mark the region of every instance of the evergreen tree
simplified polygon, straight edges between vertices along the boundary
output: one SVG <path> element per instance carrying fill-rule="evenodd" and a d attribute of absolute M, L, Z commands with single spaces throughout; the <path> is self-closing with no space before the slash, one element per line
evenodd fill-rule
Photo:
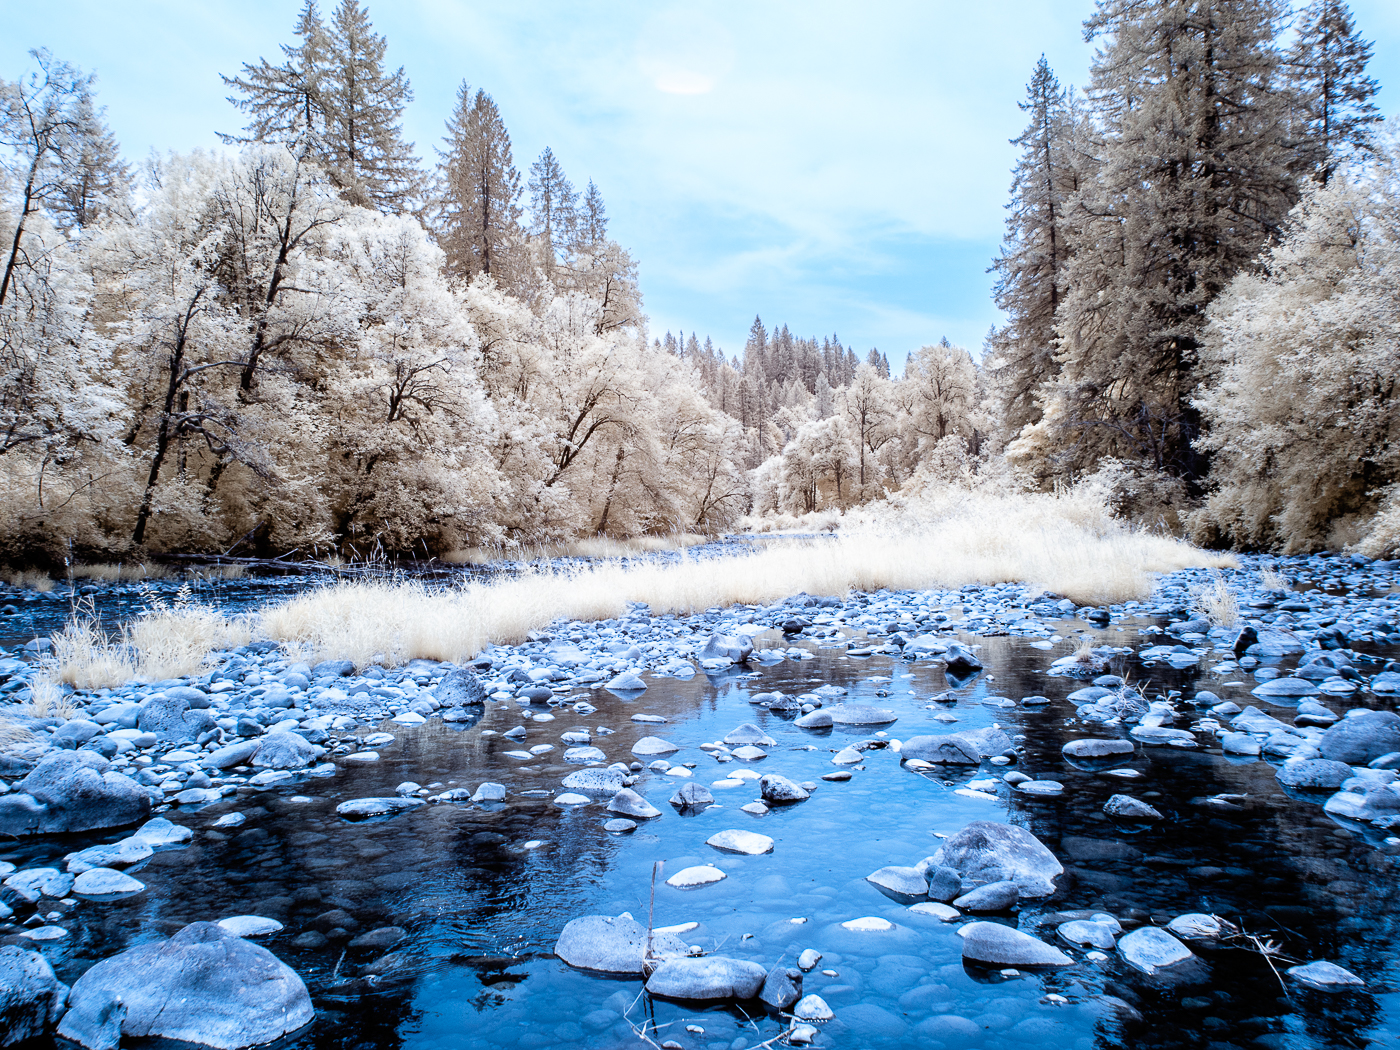
<path fill-rule="evenodd" d="M 329 70 L 330 39 L 314 0 L 306 0 L 294 31 L 301 41 L 298 46 L 281 45 L 285 60 L 280 66 L 261 58 L 257 64 L 244 64 L 242 76 L 220 78 L 239 94 L 227 100 L 251 118 L 245 136 L 219 135 L 226 142 L 277 141 L 289 143 L 308 136 L 319 142 L 326 133 L 326 103 L 324 82 Z"/>
<path fill-rule="evenodd" d="M 997 306 L 1009 316 L 992 345 L 1004 425 L 1011 436 L 1040 418 L 1039 388 L 1056 375 L 1054 322 L 1063 293 L 1070 241 L 1066 227 L 1066 204 L 1079 186 L 1079 172 L 1074 155 L 1075 123 L 1070 101 L 1042 54 L 1019 109 L 1030 114 L 1030 122 L 1019 137 L 1010 141 L 1022 150 L 1013 175 L 1003 248 L 991 268 L 998 276 L 993 291 Z"/>
<path fill-rule="evenodd" d="M 607 240 L 607 217 L 602 195 L 591 178 L 577 210 L 575 229 L 575 247 L 587 249 L 599 246 Z"/>
<path fill-rule="evenodd" d="M 555 246 L 564 247 L 571 241 L 576 220 L 576 207 L 579 196 L 566 176 L 550 148 L 546 147 L 538 159 L 531 165 L 528 186 L 530 197 L 531 233 L 544 239 L 546 247 L 546 263 L 552 265 Z"/>
<path fill-rule="evenodd" d="M 1301 126 L 1294 129 L 1302 140 L 1304 160 L 1316 180 L 1324 186 L 1349 152 L 1369 149 L 1371 129 L 1381 118 L 1373 99 L 1380 85 L 1364 71 L 1372 55 L 1372 44 L 1362 39 L 1344 0 L 1315 0 L 1301 13 L 1296 39 L 1287 59 L 1289 78 L 1302 114 Z"/>
<path fill-rule="evenodd" d="M 1238 271 L 1254 265 L 1261 247 L 1276 234 L 1298 195 L 1286 125 L 1287 96 L 1277 88 L 1279 53 L 1274 41 L 1284 10 L 1279 0 L 1102 0 L 1086 27 L 1086 38 L 1103 40 L 1093 64 L 1091 98 L 1105 132 L 1095 177 L 1075 197 L 1072 256 L 1057 320 L 1061 370 L 1046 405 L 1046 415 L 1010 449 L 1017 456 L 1056 471 L 1092 469 L 1102 457 L 1115 457 L 1195 481 L 1207 466 L 1192 445 L 1199 434 L 1199 416 L 1192 402 L 1200 377 L 1198 355 L 1206 308 Z"/>
<path fill-rule="evenodd" d="M 482 272 L 508 285 L 514 277 L 512 255 L 520 237 L 520 177 L 514 166 L 509 135 L 494 101 L 481 89 L 473 96 L 465 80 L 459 88 L 457 107 L 447 125 L 446 150 L 440 151 L 440 170 L 444 191 L 440 206 L 438 239 L 447 255 L 448 272 L 468 282 Z"/>
<path fill-rule="evenodd" d="M 413 95 L 402 67 L 391 72 L 383 68 L 387 44 L 384 37 L 373 32 L 367 10 L 355 0 L 341 0 L 327 28 L 313 0 L 307 0 L 295 29 L 302 44 L 283 47 L 285 61 L 278 66 L 261 59 L 257 65 L 245 64 L 242 76 L 222 78 L 238 94 L 229 100 L 252 118 L 243 137 L 223 136 L 226 141 L 309 141 L 317 161 L 348 202 L 393 213 L 411 210 L 423 188 L 423 177 L 411 144 L 402 140 L 402 111 Z"/>
<path fill-rule="evenodd" d="M 130 170 L 121 157 L 116 139 L 103 120 L 103 110 L 97 107 L 90 92 L 86 92 L 77 99 L 75 129 L 65 177 L 58 188 L 58 198 L 49 205 L 57 226 L 62 230 L 88 229 L 127 202 L 131 187 Z"/>

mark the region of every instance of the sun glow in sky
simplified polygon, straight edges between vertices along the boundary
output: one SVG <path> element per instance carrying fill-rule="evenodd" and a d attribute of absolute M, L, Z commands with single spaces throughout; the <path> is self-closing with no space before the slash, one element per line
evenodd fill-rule
<path fill-rule="evenodd" d="M 638 258 L 652 334 L 683 328 L 737 353 L 755 313 L 805 336 L 835 333 L 861 352 L 876 345 L 898 364 L 909 350 L 944 336 L 976 349 L 996 315 L 986 269 L 1000 242 L 1014 138 L 1025 121 L 1016 104 L 1042 51 L 1064 84 L 1084 84 L 1092 51 L 1080 34 L 1092 0 L 834 3 L 816 0 L 671 4 L 643 0 L 493 3 L 464 0 L 367 0 L 375 29 L 389 38 L 389 63 L 404 66 L 416 93 L 404 125 L 420 156 L 433 159 L 461 80 L 492 93 L 509 128 L 521 172 L 549 145 L 577 186 L 595 180 L 607 201 L 614 236 Z M 29 66 L 26 49 L 41 46 L 99 76 L 100 99 L 129 159 L 152 151 L 222 148 L 213 132 L 240 130 L 219 78 L 291 41 L 300 0 L 100 0 L 0 1 L 0 76 L 11 79 Z M 1375 48 L 1382 111 L 1400 114 L 1400 5 L 1391 0 L 1352 0 L 1357 23 Z"/>

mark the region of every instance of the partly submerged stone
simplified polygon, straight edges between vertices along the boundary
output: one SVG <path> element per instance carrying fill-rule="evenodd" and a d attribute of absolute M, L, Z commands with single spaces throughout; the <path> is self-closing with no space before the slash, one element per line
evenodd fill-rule
<path fill-rule="evenodd" d="M 1118 941 L 1118 949 L 1124 960 L 1137 969 L 1149 975 L 1153 975 L 1161 971 L 1191 959 L 1194 955 L 1186 946 L 1165 930 L 1157 927 L 1145 926 L 1132 931 Z"/>
<path fill-rule="evenodd" d="M 752 855 L 758 855 L 770 852 L 773 848 L 773 840 L 769 837 L 757 833 L 739 830 L 724 830 L 709 837 L 706 841 L 707 845 L 724 851 Z"/>
<path fill-rule="evenodd" d="M 1071 964 L 1073 960 L 1062 951 L 1024 932 L 998 923 L 978 921 L 967 924 L 958 930 L 962 938 L 962 954 L 964 958 L 987 964 L 1005 966 L 1061 966 Z"/>
<path fill-rule="evenodd" d="M 1341 991 L 1350 991 L 1365 987 L 1365 981 L 1340 966 L 1327 961 L 1315 961 L 1306 964 L 1293 966 L 1285 971 L 1288 976 L 1307 987 L 1320 991 L 1332 992 Z"/>
<path fill-rule="evenodd" d="M 1022 896 L 1031 898 L 1048 896 L 1055 892 L 1054 879 L 1063 873 L 1063 868 L 1056 858 L 1034 835 L 1020 827 L 986 821 L 974 821 L 946 840 L 932 858 L 932 864 L 951 867 L 965 879 L 975 883 L 984 883 L 1008 880 L 1016 883 Z"/>
<path fill-rule="evenodd" d="M 650 994 L 667 998 L 697 1000 L 730 999 L 750 999 L 758 994 L 767 976 L 767 970 L 757 963 L 718 956 L 700 958 L 674 958 L 662 963 L 647 980 L 646 989 Z"/>
<path fill-rule="evenodd" d="M 586 916 L 570 921 L 561 933 L 553 952 L 566 963 L 577 968 L 610 973 L 639 975 L 643 973 L 643 957 L 647 947 L 647 929 L 630 917 Z M 651 942 L 652 956 L 666 958 L 686 955 L 690 948 L 673 934 L 653 932 Z"/>

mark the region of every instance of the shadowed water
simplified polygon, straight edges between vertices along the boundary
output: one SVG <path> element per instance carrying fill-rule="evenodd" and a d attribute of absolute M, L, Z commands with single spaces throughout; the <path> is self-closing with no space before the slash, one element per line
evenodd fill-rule
<path fill-rule="evenodd" d="M 551 955 L 559 930 L 578 915 L 628 913 L 647 922 L 654 861 L 665 861 L 663 877 L 693 864 L 714 863 L 729 877 L 694 891 L 656 884 L 655 925 L 700 924 L 682 937 L 712 953 L 790 966 L 805 947 L 824 954 L 804 983 L 836 1011 L 817 1044 L 848 1047 L 1010 1048 L 1395 1046 L 1400 1010 L 1394 989 L 1396 848 L 1339 826 L 1322 814 L 1321 800 L 1285 796 L 1268 764 L 1163 748 L 1142 748 L 1122 763 L 1145 774 L 1132 782 L 1071 766 L 1059 754 L 1065 739 L 1106 733 L 1077 725 L 1066 695 L 1082 683 L 1044 675 L 1054 655 L 1013 636 L 977 639 L 987 672 L 951 693 L 940 665 L 812 647 L 818 658 L 686 682 L 658 678 L 633 701 L 597 689 L 588 717 L 561 706 L 522 743 L 494 736 L 522 722 L 516 702 L 490 703 L 477 725 L 383 726 L 397 736 L 379 763 L 269 791 L 248 789 L 202 810 L 176 809 L 166 815 L 197 830 L 191 848 L 157 854 L 134 873 L 148 889 L 121 902 L 73 904 L 68 939 L 41 947 L 65 981 L 125 947 L 171 934 L 191 921 L 257 913 L 286 923 L 263 943 L 306 979 L 319 1013 L 311 1029 L 282 1041 L 288 1047 L 636 1047 L 632 1025 L 655 1021 L 654 1040 L 715 1049 L 757 1045 L 786 1027 L 755 1004 L 704 1006 L 648 1000 L 640 982 L 575 971 Z M 880 866 L 914 864 L 972 819 L 1011 821 L 1034 831 L 1067 868 L 1061 895 L 998 918 L 1054 940 L 1039 915 L 1085 907 L 1139 922 L 1191 912 L 1216 913 L 1277 944 L 1289 960 L 1331 959 L 1367 980 L 1366 992 L 1330 996 L 1282 983 L 1262 953 L 1235 947 L 1208 948 L 1171 978 L 1146 978 L 1114 953 L 1047 973 L 1008 975 L 962 962 L 956 926 L 911 913 L 863 879 Z M 714 789 L 717 806 L 685 816 L 666 803 L 683 779 L 648 771 L 636 788 L 664 813 L 624 836 L 604 832 L 605 803 L 561 808 L 550 799 L 567 773 L 560 734 L 578 726 L 615 728 L 592 743 L 625 762 L 636 739 L 657 734 L 681 746 L 671 764 L 695 763 L 694 778 L 707 786 L 745 763 L 720 764 L 697 747 L 753 720 L 779 743 L 749 769 L 821 784 L 808 801 L 755 817 L 738 808 L 758 797 L 757 784 Z M 895 709 L 891 739 L 1001 723 L 1026 750 L 1014 768 L 1066 785 L 1062 797 L 1036 800 L 1000 784 L 997 802 L 954 793 L 972 779 L 1000 778 L 1008 767 L 911 772 L 890 749 L 868 751 L 848 782 L 822 782 L 834 750 L 875 733 L 809 732 L 747 701 L 756 691 L 804 692 L 825 684 L 847 687 L 852 699 Z M 409 779 L 428 787 L 503 782 L 512 794 L 502 805 L 436 804 L 356 824 L 334 814 L 344 799 L 386 795 Z M 1100 812 L 1105 799 L 1121 790 L 1152 803 L 1169 819 L 1146 831 L 1120 828 Z M 29 868 L 123 833 L 0 846 L 0 858 Z M 773 852 L 756 858 L 715 852 L 704 841 L 727 827 L 757 831 L 774 839 Z M 1202 672 L 1146 669 L 1123 656 L 1113 670 L 1158 691 L 1187 685 Z M 393 951 L 347 949 L 346 938 L 389 925 L 409 935 Z M 839 924 L 863 916 L 884 916 L 896 930 L 860 933 Z M 998 708 L 984 698 L 1049 695 L 1049 706 Z M 544 743 L 556 750 L 524 763 L 503 753 Z M 308 931 L 331 936 L 321 948 L 294 945 Z M 230 811 L 247 816 L 239 828 L 209 827 Z M 1245 688 L 1211 683 L 1222 696 L 1246 702 Z M 630 722 L 638 712 L 665 716 L 662 726 Z M 1095 631 L 1100 642 L 1124 645 L 1127 634 Z"/>

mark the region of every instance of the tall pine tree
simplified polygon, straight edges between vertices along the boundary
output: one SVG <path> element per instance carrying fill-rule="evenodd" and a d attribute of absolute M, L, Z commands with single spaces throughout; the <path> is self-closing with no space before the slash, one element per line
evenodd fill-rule
<path fill-rule="evenodd" d="M 1382 119 L 1373 100 L 1380 87 L 1365 71 L 1372 54 L 1372 45 L 1360 37 L 1344 0 L 1314 0 L 1300 15 L 1296 39 L 1287 57 L 1289 80 L 1293 87 L 1301 120 L 1295 120 L 1295 134 L 1303 141 L 1302 158 L 1313 177 L 1324 186 L 1349 154 L 1369 148 L 1371 128 Z"/>
<path fill-rule="evenodd" d="M 1003 248 L 990 269 L 998 275 L 993 293 L 997 305 L 1009 318 L 990 342 L 1005 429 L 1009 437 L 1040 419 L 1039 388 L 1056 375 L 1054 321 L 1063 295 L 1071 243 L 1066 226 L 1068 203 L 1079 188 L 1084 161 L 1076 152 L 1076 111 L 1068 92 L 1063 90 L 1042 54 L 1027 88 L 1027 98 L 1017 106 L 1031 117 L 1026 129 L 1012 143 L 1022 150 L 1013 175 Z"/>
<path fill-rule="evenodd" d="M 464 81 L 459 89 L 456 109 L 447 125 L 446 145 L 439 167 L 443 188 L 439 209 L 438 239 L 446 254 L 449 273 L 468 281 L 483 272 L 509 287 L 515 276 L 516 250 L 520 240 L 520 178 L 513 161 L 510 138 L 495 102 L 481 89 L 473 95 Z"/>
<path fill-rule="evenodd" d="M 423 176 L 411 144 L 402 140 L 402 113 L 413 94 L 402 67 L 390 72 L 383 67 L 387 44 L 383 36 L 373 32 L 367 10 L 355 0 L 340 0 L 328 27 L 322 20 L 314 0 L 307 0 L 294 29 L 302 43 L 283 47 L 285 61 L 277 66 L 265 60 L 244 65 L 242 76 L 222 78 L 237 94 L 229 100 L 251 118 L 243 136 L 222 135 L 225 141 L 306 141 L 315 159 L 349 202 L 390 212 L 413 210 L 423 189 Z"/>
<path fill-rule="evenodd" d="M 1193 447 L 1200 425 L 1193 399 L 1200 381 L 1199 352 L 1206 308 L 1238 271 L 1255 264 L 1260 249 L 1277 234 L 1299 192 L 1292 172 L 1297 159 L 1286 128 L 1287 93 L 1280 83 L 1276 33 L 1286 10 L 1280 0 L 1102 0 L 1086 27 L 1086 39 L 1102 41 L 1093 63 L 1091 98 L 1104 134 L 1094 178 L 1074 196 L 1074 246 L 1056 324 L 1061 368 L 1041 422 L 1026 430 L 1011 452 L 1059 472 L 1091 471 L 1102 457 L 1113 457 L 1196 481 L 1208 466 Z"/>

